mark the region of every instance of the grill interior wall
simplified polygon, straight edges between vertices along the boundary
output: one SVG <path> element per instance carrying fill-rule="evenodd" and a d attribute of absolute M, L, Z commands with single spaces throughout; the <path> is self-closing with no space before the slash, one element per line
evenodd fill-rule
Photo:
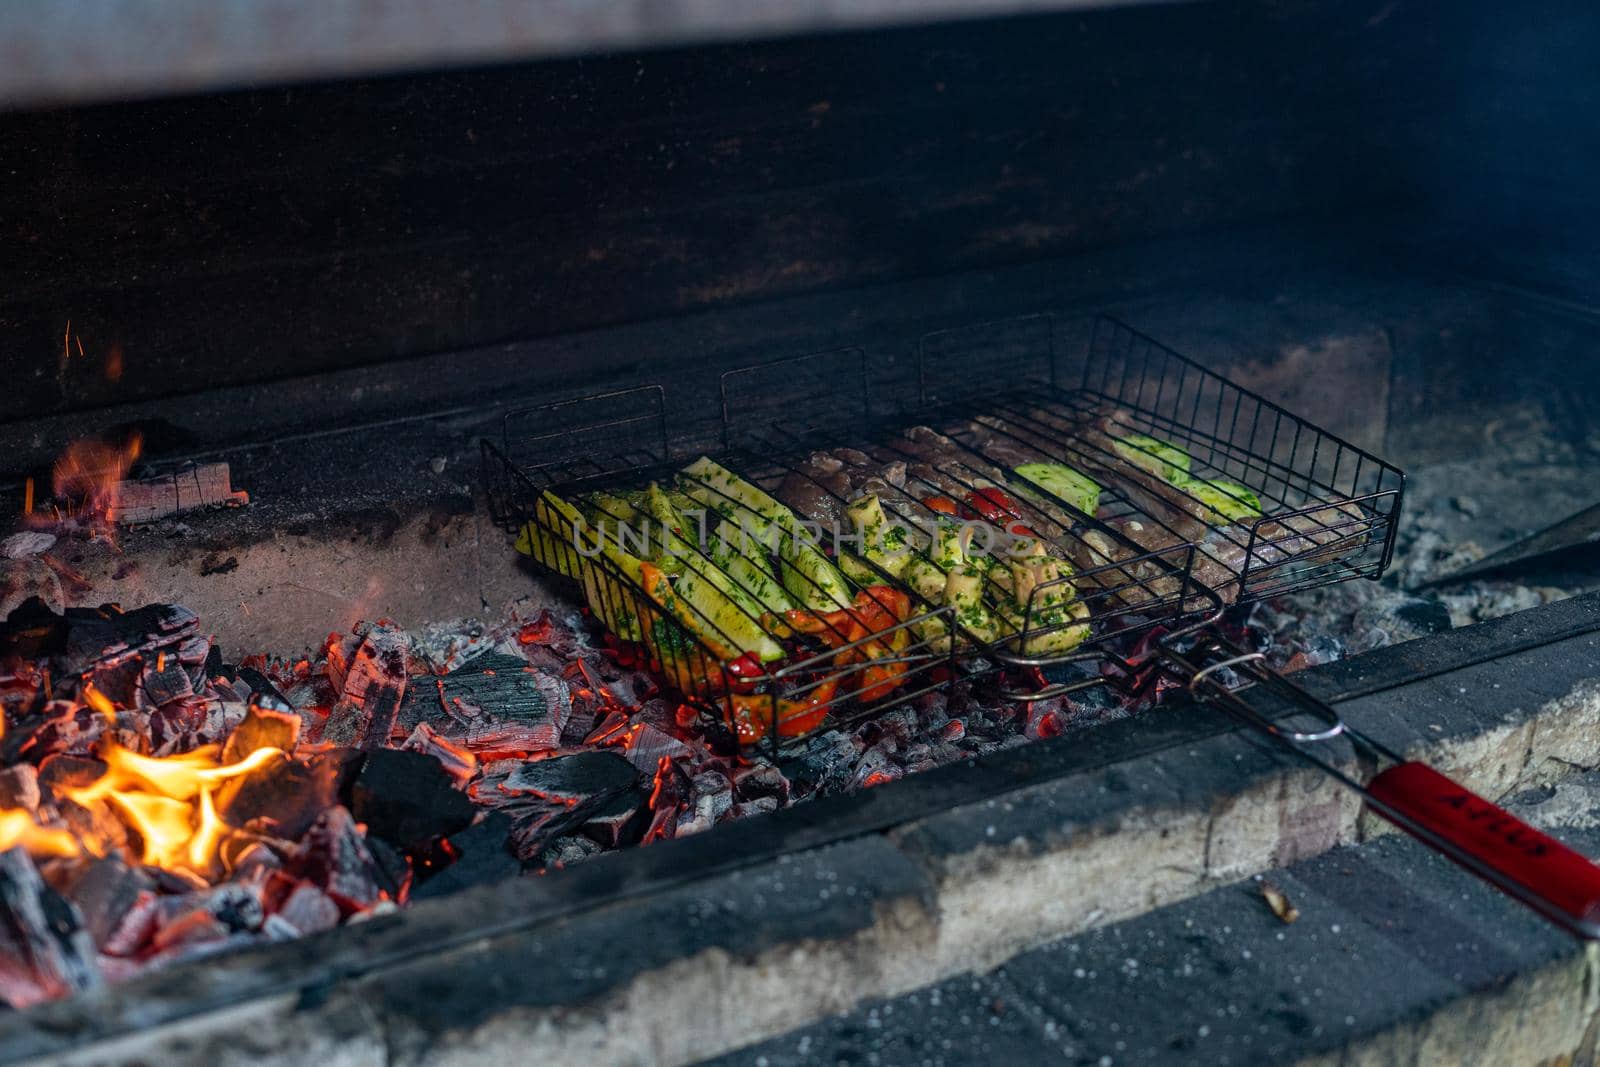
<path fill-rule="evenodd" d="M 13 382 L 0 416 L 87 407 L 807 292 L 1053 257 L 1160 236 L 1273 219 L 1337 217 L 1437 200 L 1447 176 L 1430 174 L 1471 64 L 1477 3 L 1450 23 L 1429 13 L 1318 3 L 1181 5 L 603 58 L 0 116 L 0 182 L 12 252 L 0 268 L 0 359 Z M 628 370 L 627 356 L 590 353 L 584 371 L 594 379 Z M 88 342 L 90 359 L 61 359 L 67 321 Z M 103 373 L 113 344 L 126 354 L 120 380 Z M 528 367 L 530 381 L 570 368 Z"/>

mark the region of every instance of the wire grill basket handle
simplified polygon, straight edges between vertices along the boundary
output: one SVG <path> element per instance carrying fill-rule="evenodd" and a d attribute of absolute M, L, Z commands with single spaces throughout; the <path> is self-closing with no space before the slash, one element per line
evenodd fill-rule
<path fill-rule="evenodd" d="M 1384 770 L 1367 783 L 1363 793 L 1369 806 L 1392 823 L 1580 938 L 1600 941 L 1600 868 L 1582 855 L 1423 763 L 1403 762 Z"/>
<path fill-rule="evenodd" d="M 1159 647 L 1169 669 L 1185 681 L 1194 697 L 1220 708 L 1360 794 L 1369 808 L 1396 826 L 1577 937 L 1600 941 L 1600 866 L 1426 764 L 1409 760 L 1343 721 L 1334 708 L 1265 664 L 1261 653 L 1246 652 L 1225 638 L 1213 634 L 1191 649 L 1181 651 L 1165 640 Z M 1343 737 L 1361 753 L 1387 766 L 1365 782 L 1353 777 L 1323 753 L 1327 743 Z M 1261 687 L 1287 704 L 1288 716 L 1268 717 L 1224 682 L 1224 670 L 1236 672 L 1245 683 Z M 1291 722 L 1308 717 L 1319 725 L 1313 729 L 1295 729 Z"/>

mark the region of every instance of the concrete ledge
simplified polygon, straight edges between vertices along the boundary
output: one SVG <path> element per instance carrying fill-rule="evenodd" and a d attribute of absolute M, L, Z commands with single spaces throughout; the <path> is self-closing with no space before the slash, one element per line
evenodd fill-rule
<path fill-rule="evenodd" d="M 1286 925 L 1269 912 L 1254 880 L 1218 888 L 1190 900 L 1025 953 L 990 974 L 966 974 L 889 1001 L 881 1001 L 727 1056 L 717 1063 L 774 1066 L 819 1062 L 1017 1062 L 1029 1057 L 1069 1063 L 1357 1065 L 1428 1063 L 1479 1065 L 1592 1062 L 1597 1018 L 1596 983 L 1600 953 L 1568 938 L 1407 838 L 1339 848 L 1269 875 L 1301 912 L 1297 921 Z M 1600 851 L 1600 832 L 1563 834 L 1592 855 Z M 1600 811 L 1600 780 L 1590 775 L 1594 790 L 1581 810 L 1589 821 Z M 1522 805 L 1522 814 L 1538 821 L 1538 809 Z"/>

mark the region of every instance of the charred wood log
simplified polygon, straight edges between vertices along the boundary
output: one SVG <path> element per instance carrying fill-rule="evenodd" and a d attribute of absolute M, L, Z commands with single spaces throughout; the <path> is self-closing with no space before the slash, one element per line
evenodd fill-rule
<path fill-rule="evenodd" d="M 185 467 L 168 474 L 146 479 L 120 481 L 115 488 L 115 502 L 108 512 L 108 519 L 113 522 L 127 524 L 151 522 L 167 516 L 205 507 L 220 506 L 242 506 L 249 503 L 248 492 L 232 489 L 230 467 L 225 461 Z"/>

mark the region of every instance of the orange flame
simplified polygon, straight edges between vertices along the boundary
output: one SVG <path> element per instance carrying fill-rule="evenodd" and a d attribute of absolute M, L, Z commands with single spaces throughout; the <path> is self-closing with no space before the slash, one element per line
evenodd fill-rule
<path fill-rule="evenodd" d="M 247 774 L 284 755 L 278 748 L 263 747 L 232 764 L 218 764 L 219 745 L 207 745 L 179 755 L 161 758 L 144 756 L 112 744 L 103 754 L 108 769 L 102 777 L 84 787 L 67 791 L 68 798 L 83 805 L 106 799 L 142 840 L 142 862 L 167 868 L 185 868 L 204 877 L 212 867 L 228 830 L 214 809 L 213 790 L 223 782 Z"/>
<path fill-rule="evenodd" d="M 56 460 L 53 470 L 53 490 L 56 497 L 67 502 L 71 514 L 84 517 L 94 522 L 111 523 L 116 521 L 120 484 L 141 454 L 142 438 L 135 433 L 125 444 L 118 445 L 95 439 L 86 439 L 75 442 Z"/>
<path fill-rule="evenodd" d="M 72 833 L 65 829 L 41 827 L 30 813 L 22 809 L 0 809 L 0 852 L 20 845 L 31 855 L 38 857 L 55 856 L 78 856 L 84 851 Z"/>

